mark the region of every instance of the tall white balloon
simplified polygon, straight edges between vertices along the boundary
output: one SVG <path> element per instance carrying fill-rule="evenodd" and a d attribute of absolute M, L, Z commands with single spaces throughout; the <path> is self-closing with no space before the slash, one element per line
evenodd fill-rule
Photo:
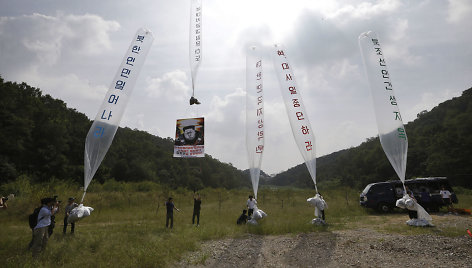
<path fill-rule="evenodd" d="M 84 164 L 84 192 L 81 202 L 83 202 L 87 188 L 106 154 L 113 140 L 133 89 L 137 78 L 152 44 L 154 38 L 150 30 L 143 29 L 139 29 L 133 37 L 131 44 L 127 50 L 108 91 L 92 125 L 87 135 L 85 143 Z"/>
<path fill-rule="evenodd" d="M 263 91 L 263 81 L 262 58 L 259 49 L 255 47 L 251 47 L 247 50 L 246 61 L 246 142 L 248 157 L 249 168 L 254 194 L 255 198 L 257 199 L 258 188 L 262 158 L 264 147 L 264 114 Z"/>
<path fill-rule="evenodd" d="M 189 44 L 189 50 L 192 84 L 192 96 L 194 96 L 195 86 L 196 79 L 199 67 L 201 63 L 202 57 L 202 0 L 191 0 L 190 19 Z"/>
<path fill-rule="evenodd" d="M 380 45 L 380 42 L 375 32 L 370 31 L 361 34 L 359 37 L 359 44 L 365 68 L 366 75 L 368 79 L 372 95 L 377 124 L 378 128 L 381 145 L 386 155 L 401 181 L 405 181 L 406 166 L 407 158 L 408 140 L 396 98 L 394 92 L 386 62 L 384 58 L 384 53 Z"/>
<path fill-rule="evenodd" d="M 307 167 L 315 186 L 316 190 L 318 193 L 316 181 L 316 162 L 315 141 L 314 130 L 311 126 L 308 117 L 308 115 L 304 107 L 300 90 L 296 83 L 293 67 L 289 63 L 286 51 L 282 45 L 275 45 L 272 52 L 272 56 L 275 70 L 279 81 L 281 91 L 292 130 L 292 132 L 300 152 L 304 159 Z"/>

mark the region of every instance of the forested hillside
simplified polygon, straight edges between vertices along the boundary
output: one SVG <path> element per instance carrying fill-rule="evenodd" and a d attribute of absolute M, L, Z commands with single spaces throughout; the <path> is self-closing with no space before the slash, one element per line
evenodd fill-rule
<path fill-rule="evenodd" d="M 63 180 L 71 180 L 81 184 L 83 180 L 84 144 L 86 135 L 92 123 L 85 115 L 67 107 L 63 101 L 55 99 L 48 95 L 43 95 L 39 89 L 31 87 L 24 83 L 21 84 L 6 82 L 0 77 L 0 182 L 7 182 L 15 179 L 21 175 L 25 175 L 35 182 L 47 181 L 53 178 Z M 199 189 L 203 187 L 219 187 L 232 188 L 246 186 L 250 187 L 250 180 L 243 172 L 228 164 L 222 163 L 208 155 L 203 158 L 193 159 L 177 159 L 172 157 L 173 149 L 173 140 L 169 138 L 165 139 L 154 136 L 146 132 L 127 128 L 119 128 L 111 147 L 93 180 L 101 182 L 110 179 L 114 179 L 118 181 L 152 181 L 166 184 L 172 187 L 184 187 L 192 189 Z"/>
<path fill-rule="evenodd" d="M 71 180 L 79 183 L 83 182 L 83 158 L 85 137 L 92 123 L 85 115 L 73 109 L 68 108 L 64 102 L 42 94 L 40 90 L 27 85 L 7 82 L 0 78 L 0 182 L 8 182 L 22 175 L 26 176 L 35 182 L 47 181 L 53 178 L 63 180 Z M 186 159 L 173 158 L 173 140 L 169 138 L 160 138 L 143 131 L 119 128 L 112 145 L 93 181 L 103 182 L 110 179 L 121 181 L 154 181 L 174 187 L 184 187 L 192 189 L 199 189 L 203 187 L 250 187 L 251 183 L 247 171 L 241 171 L 228 164 L 222 163 L 208 155 L 204 158 Z M 440 104 L 429 112 L 425 111 L 418 114 L 418 118 L 405 126 L 409 142 L 406 178 L 434 176 L 445 176 L 450 178 L 453 185 L 471 187 L 472 167 L 472 88 L 463 92 L 461 96 Z M 368 139 L 359 146 L 330 154 L 317 159 L 317 179 L 320 184 L 343 184 L 360 189 L 368 183 L 398 178 L 381 148 L 378 137 Z M 314 187 L 304 163 L 270 178 L 262 171 L 260 183 L 283 186 Z"/>
<path fill-rule="evenodd" d="M 408 152 L 406 178 L 437 176 L 445 176 L 449 178 L 452 185 L 458 185 L 472 188 L 472 88 L 463 92 L 462 96 L 452 99 L 440 104 L 429 112 L 425 111 L 421 112 L 416 119 L 405 126 L 408 139 Z M 383 151 L 378 137 L 369 139 L 357 147 L 339 151 L 317 159 L 317 182 L 322 183 L 339 183 L 360 189 L 368 183 L 398 178 Z M 312 187 L 313 183 L 304 164 L 301 164 L 275 176 L 269 183 L 276 185 L 291 185 L 301 187 Z"/>

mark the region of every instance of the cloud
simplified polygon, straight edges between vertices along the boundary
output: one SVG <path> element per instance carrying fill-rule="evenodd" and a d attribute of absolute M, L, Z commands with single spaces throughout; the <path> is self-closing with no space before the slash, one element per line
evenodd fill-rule
<path fill-rule="evenodd" d="M 2 57 L 10 63 L 9 70 L 15 66 L 20 69 L 31 64 L 42 65 L 51 65 L 58 64 L 62 54 L 96 55 L 100 53 L 105 49 L 110 49 L 110 44 L 109 33 L 115 31 L 119 28 L 119 23 L 114 21 L 106 21 L 102 18 L 96 15 L 85 14 L 80 16 L 59 14 L 56 16 L 50 16 L 34 13 L 35 14 L 16 17 L 2 17 L 0 20 L 0 46 L 2 49 Z"/>
<path fill-rule="evenodd" d="M 14 1 L 1 10 L 1 14 L 30 14 L 21 16 L 0 17 L 0 75 L 7 80 L 25 82 L 42 90 L 94 118 L 129 42 L 129 38 L 136 29 L 143 26 L 152 30 L 156 37 L 120 125 L 145 130 L 164 137 L 175 135 L 175 119 L 205 115 L 207 152 L 223 162 L 230 162 L 239 168 L 247 168 L 245 137 L 245 95 L 245 59 L 247 44 L 259 44 L 263 53 L 266 140 L 262 166 L 265 171 L 274 173 L 303 162 L 293 137 L 283 103 L 268 47 L 276 42 L 284 44 L 316 136 L 317 156 L 356 145 L 377 134 L 371 98 L 358 45 L 358 34 L 370 30 L 377 32 L 381 41 L 399 105 L 405 122 L 416 118 L 416 114 L 460 93 L 470 87 L 472 49 L 469 25 L 472 3 L 466 0 L 435 1 L 427 0 L 412 1 L 398 0 L 344 0 L 322 1 L 296 0 L 289 5 L 267 0 L 254 4 L 250 1 L 229 3 L 209 0 L 204 7 L 203 61 L 199 71 L 195 95 L 203 104 L 189 106 L 188 99 L 191 94 L 188 59 L 188 3 L 170 4 L 153 4 L 153 8 L 142 9 L 133 2 L 117 4 L 109 0 L 101 1 L 93 5 L 67 4 L 57 0 L 40 5 L 22 5 Z"/>
<path fill-rule="evenodd" d="M 58 98 L 67 102 L 68 107 L 76 108 L 81 112 L 85 113 L 89 117 L 94 118 L 98 108 L 102 101 L 108 89 L 105 85 L 92 85 L 89 80 L 83 79 L 72 73 L 61 76 L 47 76 L 43 75 L 34 68 L 27 73 L 27 77 L 22 78 L 22 81 L 29 81 L 28 84 L 38 85 L 44 94 L 49 94 L 56 98 Z"/>
<path fill-rule="evenodd" d="M 187 99 L 190 95 L 190 88 L 187 81 L 188 80 L 187 76 L 185 72 L 181 70 L 175 70 L 170 72 L 165 73 L 162 77 L 152 78 L 147 78 L 147 83 L 146 92 L 149 97 L 153 98 L 157 98 L 162 97 L 168 100 L 182 101 Z"/>
<path fill-rule="evenodd" d="M 240 110 L 242 106 L 245 107 L 244 100 L 245 102 L 245 92 L 242 88 L 237 88 L 232 92 L 231 92 L 222 98 L 214 96 L 210 104 L 210 110 L 208 116 L 208 118 L 217 122 L 231 122 L 231 124 L 238 123 L 236 122 L 242 123 L 245 119 L 245 111 Z M 244 117 L 242 115 L 244 111 Z"/>
<path fill-rule="evenodd" d="M 468 0 L 449 0 L 449 7 L 448 11 L 449 13 L 447 18 L 449 22 L 454 23 L 460 23 L 464 20 L 469 21 L 472 14 L 472 3 Z"/>
<path fill-rule="evenodd" d="M 433 108 L 437 106 L 438 104 L 453 98 L 458 97 L 462 94 L 455 89 L 454 90 L 450 89 L 447 89 L 443 91 L 442 92 L 433 94 L 434 93 L 428 92 L 424 92 L 426 93 L 421 94 L 421 98 L 419 102 L 413 107 L 407 111 L 410 115 L 411 118 L 414 118 L 415 113 L 417 114 L 422 111 L 426 110 L 429 111 Z"/>
<path fill-rule="evenodd" d="M 356 6 L 350 5 L 346 5 L 327 15 L 328 18 L 345 19 L 354 18 L 363 20 L 372 19 L 372 17 L 383 16 L 391 12 L 397 10 L 401 6 L 401 2 L 398 0 L 383 0 L 381 1 L 376 1 L 375 3 L 365 2 L 365 1 Z"/>
<path fill-rule="evenodd" d="M 0 64 L 0 74 L 6 79 L 19 82 L 26 81 L 31 85 L 40 88 L 44 93 L 63 100 L 67 103 L 69 107 L 73 107 L 93 118 L 99 104 L 108 88 L 102 84 L 94 84 L 91 79 L 92 75 L 87 72 L 89 68 L 81 68 L 79 64 L 84 64 L 89 67 L 92 57 L 111 49 L 110 34 L 119 28 L 119 23 L 114 21 L 107 21 L 96 15 L 70 15 L 60 13 L 54 16 L 32 13 L 34 14 L 14 17 L 0 17 L 0 53 L 4 64 Z"/>
<path fill-rule="evenodd" d="M 230 162 L 239 167 L 247 167 L 245 140 L 245 110 L 241 109 L 244 105 L 245 93 L 241 88 L 237 88 L 222 98 L 215 95 L 211 101 L 209 112 L 205 114 L 205 133 L 206 153 L 213 155 L 218 155 L 218 159 L 224 162 Z"/>

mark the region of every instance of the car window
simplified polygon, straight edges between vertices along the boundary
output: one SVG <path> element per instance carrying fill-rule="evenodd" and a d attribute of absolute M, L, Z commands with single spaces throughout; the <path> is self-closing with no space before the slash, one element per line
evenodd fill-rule
<path fill-rule="evenodd" d="M 378 185 L 373 185 L 371 188 L 371 192 L 381 195 L 384 194 L 388 194 L 391 190 L 391 186 L 388 184 L 376 184 Z"/>
<path fill-rule="evenodd" d="M 362 194 L 366 195 L 370 189 L 373 184 L 368 184 L 364 189 L 362 192 Z"/>

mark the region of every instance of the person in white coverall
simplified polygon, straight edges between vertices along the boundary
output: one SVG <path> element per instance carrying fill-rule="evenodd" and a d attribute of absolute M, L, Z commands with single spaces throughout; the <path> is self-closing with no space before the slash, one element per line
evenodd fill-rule
<path fill-rule="evenodd" d="M 247 201 L 248 214 L 248 218 L 250 219 L 254 211 L 255 206 L 256 208 L 257 203 L 256 199 L 251 195 L 249 195 L 249 199 Z"/>

